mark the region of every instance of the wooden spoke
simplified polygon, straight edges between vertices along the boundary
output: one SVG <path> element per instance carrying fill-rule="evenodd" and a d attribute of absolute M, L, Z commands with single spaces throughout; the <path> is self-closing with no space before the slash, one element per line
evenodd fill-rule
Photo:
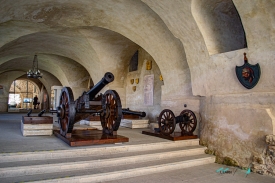
<path fill-rule="evenodd" d="M 102 104 L 103 112 L 101 116 L 100 115 L 101 123 L 101 124 L 103 128 L 103 132 L 106 134 L 114 135 L 113 134 L 113 132 L 118 130 L 121 121 L 122 115 L 122 110 L 120 98 L 116 91 L 114 90 L 110 90 L 106 91 L 102 99 Z"/>
<path fill-rule="evenodd" d="M 197 120 L 195 114 L 190 110 L 183 110 L 180 114 L 182 117 L 183 115 L 183 121 L 181 121 L 180 120 L 179 125 L 181 129 L 183 134 L 191 134 L 195 131 L 197 124 Z"/>
<path fill-rule="evenodd" d="M 73 94 L 71 88 L 68 87 L 64 87 L 61 91 L 60 100 L 60 104 L 59 109 L 60 113 L 58 115 L 58 120 L 60 127 L 60 134 L 66 137 L 66 134 L 71 133 L 73 128 L 75 115 L 74 102 Z"/>
<path fill-rule="evenodd" d="M 175 119 L 175 117 L 172 111 L 168 109 L 165 109 L 160 113 L 159 118 L 159 128 L 161 133 L 165 135 L 169 135 L 174 132 L 176 124 Z"/>

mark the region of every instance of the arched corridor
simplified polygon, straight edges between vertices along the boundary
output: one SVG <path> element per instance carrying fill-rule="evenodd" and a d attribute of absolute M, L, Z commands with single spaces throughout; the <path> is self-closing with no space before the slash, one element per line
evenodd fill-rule
<path fill-rule="evenodd" d="M 241 167 L 248 168 L 255 159 L 262 159 L 267 146 L 265 139 L 270 135 L 274 135 L 275 97 L 275 85 L 273 81 L 274 76 L 275 58 L 275 4 L 274 0 L 251 1 L 229 0 L 190 0 L 186 1 L 172 0 L 108 0 L 104 1 L 92 0 L 81 0 L 77 1 L 69 0 L 45 0 L 41 1 L 19 0 L 17 2 L 0 0 L 0 113 L 7 113 L 11 105 L 9 94 L 17 94 L 18 87 L 11 88 L 17 80 L 28 80 L 26 73 L 33 65 L 33 56 L 37 55 L 39 63 L 39 68 L 43 74 L 42 78 L 29 80 L 39 91 L 38 95 L 41 102 L 40 109 L 53 109 L 59 94 L 52 96 L 52 86 L 71 88 L 75 100 L 93 86 L 108 72 L 113 73 L 115 80 L 100 91 L 115 90 L 119 95 L 122 107 L 146 112 L 149 123 L 157 123 L 160 112 L 164 109 L 169 109 L 179 115 L 184 108 L 194 111 L 199 123 L 195 132 L 199 137 L 201 145 L 205 145 L 210 153 L 215 154 L 218 162 L 223 163 L 228 159 Z M 248 89 L 239 79 L 246 80 L 241 70 L 237 75 L 237 67 L 245 67 L 245 63 L 250 64 L 248 67 L 258 69 L 250 73 L 258 73 L 256 78 L 253 74 L 253 79 L 257 80 L 256 85 Z M 22 96 L 21 98 L 33 98 L 33 92 L 32 96 Z M 243 58 L 245 52 L 247 59 Z M 50 101 L 53 97 L 55 102 Z M 275 168 L 272 164 L 274 174 Z"/>

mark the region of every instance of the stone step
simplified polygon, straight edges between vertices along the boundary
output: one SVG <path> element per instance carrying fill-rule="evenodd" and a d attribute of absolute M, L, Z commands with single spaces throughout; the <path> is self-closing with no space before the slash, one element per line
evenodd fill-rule
<path fill-rule="evenodd" d="M 118 144 L 110 146 L 99 147 L 99 146 L 78 149 L 66 150 L 45 151 L 35 152 L 29 152 L 7 153 L 1 153 L 0 156 L 0 161 L 1 163 L 8 162 L 29 161 L 36 160 L 55 159 L 72 158 L 90 156 L 96 155 L 113 154 L 124 152 L 135 152 L 151 150 L 166 149 L 178 147 L 182 147 L 189 146 L 199 145 L 199 139 L 192 139 L 190 140 L 178 141 L 164 142 L 144 144 L 132 145 L 128 145 Z"/>
<path fill-rule="evenodd" d="M 49 180 L 34 181 L 33 183 L 39 183 L 37 182 L 46 183 L 51 183 L 59 181 L 57 182 L 61 183 L 72 182 L 78 183 L 76 182 L 87 182 L 91 183 L 100 182 L 104 182 L 108 181 L 117 180 L 134 177 L 145 175 L 150 175 L 156 173 L 160 173 L 168 171 L 177 170 L 190 167 L 202 165 L 212 163 L 214 162 L 215 158 L 211 157 L 206 157 L 208 158 L 203 158 L 185 161 L 179 161 L 174 163 L 170 163 L 158 165 L 149 166 L 145 167 L 129 169 L 118 171 L 103 173 L 95 174 L 91 175 L 77 176 L 72 177 Z"/>
<path fill-rule="evenodd" d="M 204 153 L 206 148 L 199 145 L 198 139 L 191 139 L 191 140 L 164 142 L 147 144 L 131 145 L 124 145 L 120 144 L 109 146 L 100 147 L 100 146 L 67 150 L 48 151 L 36 152 L 10 153 L 4 153 L 0 154 L 0 182 L 25 182 L 29 181 L 34 182 L 101 182 L 152 174 L 153 173 L 158 173 L 211 163 L 214 163 L 215 157 Z"/>
<path fill-rule="evenodd" d="M 198 155 L 182 157 L 177 157 L 165 159 L 149 161 L 145 162 L 139 162 L 127 164 L 118 164 L 117 166 L 115 162 L 112 166 L 100 167 L 93 167 L 91 168 L 87 167 L 83 169 L 77 169 L 77 167 L 71 167 L 71 171 L 65 171 L 61 170 L 65 167 L 55 167 L 61 171 L 59 172 L 49 173 L 45 173 L 41 171 L 40 174 L 30 175 L 17 176 L 7 177 L 0 178 L 0 182 L 25 182 L 29 181 L 34 182 L 103 182 L 111 180 L 115 180 L 143 175 L 149 175 L 153 173 L 158 173 L 186 168 L 189 167 L 197 166 L 212 163 L 214 163 L 215 159 L 214 157 L 209 155 L 204 154 L 202 155 Z M 125 157 L 126 161 L 129 157 Z M 97 161 L 100 163 L 101 159 Z"/>
<path fill-rule="evenodd" d="M 206 147 L 202 147 L 202 146 L 197 145 L 195 146 L 175 147 L 167 149 L 153 149 L 145 151 L 127 152 L 109 153 L 97 154 L 88 156 L 76 157 L 65 158 L 53 159 L 36 160 L 26 161 L 8 162 L 4 162 L 0 163 L 0 168 L 16 167 L 23 166 L 28 166 L 46 164 L 66 163 L 73 162 L 79 162 L 96 160 L 100 159 L 103 160 L 112 158 L 116 158 L 132 156 L 136 156 L 149 154 L 160 153 L 164 153 L 172 151 L 179 151 L 188 150 L 190 149 L 191 151 L 196 149 L 197 150 L 201 149 L 201 152 L 205 151 Z"/>
<path fill-rule="evenodd" d="M 43 173 L 51 173 L 64 171 L 81 170 L 89 169 L 94 168 L 99 168 L 111 166 L 116 166 L 140 162 L 146 162 L 166 159 L 173 158 L 189 156 L 205 154 L 204 153 L 205 148 L 195 148 L 193 149 L 189 149 L 173 151 L 164 152 L 147 154 L 130 156 L 124 157 L 126 156 L 116 158 L 104 159 L 99 158 L 95 160 L 88 160 L 84 161 L 74 162 L 73 163 L 74 159 L 71 159 L 72 162 L 58 163 L 53 163 L 47 164 L 47 162 L 39 165 L 30 165 L 26 166 L 22 165 L 14 164 L 14 167 L 8 167 L 0 168 L 0 177 L 8 177 L 21 176 L 38 174 Z"/>

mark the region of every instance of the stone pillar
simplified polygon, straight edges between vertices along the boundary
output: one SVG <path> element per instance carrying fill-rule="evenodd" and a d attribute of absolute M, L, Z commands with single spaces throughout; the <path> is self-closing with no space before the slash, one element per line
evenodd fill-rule
<path fill-rule="evenodd" d="M 7 112 L 8 110 L 8 100 L 9 96 L 8 93 L 9 93 L 7 89 L 9 87 L 5 86 L 2 85 L 2 88 L 0 90 L 0 112 Z"/>
<path fill-rule="evenodd" d="M 8 110 L 8 98 L 6 97 L 0 97 L 0 111 L 3 112 L 7 112 Z"/>

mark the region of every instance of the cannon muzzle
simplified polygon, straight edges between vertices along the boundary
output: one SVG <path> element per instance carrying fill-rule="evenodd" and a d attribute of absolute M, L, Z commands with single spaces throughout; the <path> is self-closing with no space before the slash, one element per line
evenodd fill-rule
<path fill-rule="evenodd" d="M 92 88 L 85 94 L 89 95 L 89 99 L 90 101 L 95 98 L 95 97 L 99 92 L 99 91 L 103 89 L 106 85 L 114 80 L 114 75 L 110 72 L 106 72 L 108 73 L 105 73 L 104 77 Z"/>
<path fill-rule="evenodd" d="M 124 108 L 123 110 L 122 108 L 122 114 L 126 114 L 135 115 L 142 117 L 145 117 L 146 115 L 146 113 L 145 112 L 133 111 L 128 108 Z"/>

